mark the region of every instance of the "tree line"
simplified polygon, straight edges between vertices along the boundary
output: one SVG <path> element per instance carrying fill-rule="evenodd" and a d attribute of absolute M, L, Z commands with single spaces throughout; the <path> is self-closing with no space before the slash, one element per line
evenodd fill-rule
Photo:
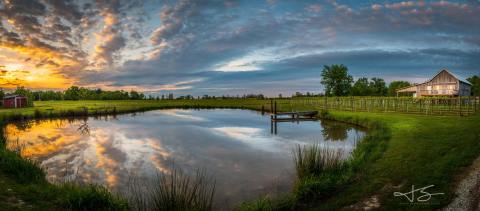
<path fill-rule="evenodd" d="M 34 101 L 39 101 L 62 100 L 140 100 L 147 99 L 144 94 L 133 90 L 129 92 L 121 90 L 113 91 L 107 91 L 99 89 L 90 89 L 76 86 L 72 86 L 64 91 L 34 91 L 27 89 L 24 87 L 18 87 L 12 92 L 7 94 L 17 94 L 22 95 L 27 97 L 30 105 Z M 7 93 L 0 89 L 0 99 L 2 99 Z M 149 99 L 153 98 L 150 95 Z"/>
<path fill-rule="evenodd" d="M 321 74 L 322 78 L 321 83 L 325 88 L 325 95 L 330 96 L 396 96 L 396 90 L 400 88 L 407 87 L 413 85 L 406 81 L 393 81 L 387 86 L 384 79 L 376 77 L 369 79 L 365 77 L 359 78 L 354 82 L 352 75 L 348 74 L 348 68 L 342 64 L 339 65 L 335 64 L 330 66 L 325 65 Z M 472 93 L 475 97 L 480 95 L 480 77 L 475 75 L 467 79 L 472 85 Z"/>

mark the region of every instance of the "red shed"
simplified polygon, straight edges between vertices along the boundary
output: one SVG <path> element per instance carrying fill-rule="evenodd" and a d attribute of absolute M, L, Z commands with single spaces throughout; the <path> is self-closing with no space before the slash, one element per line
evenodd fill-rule
<path fill-rule="evenodd" d="M 10 96 L 5 96 L 3 100 L 3 106 L 6 108 L 17 108 L 26 107 L 27 105 L 27 97 L 26 97 L 22 95 L 8 95 Z"/>

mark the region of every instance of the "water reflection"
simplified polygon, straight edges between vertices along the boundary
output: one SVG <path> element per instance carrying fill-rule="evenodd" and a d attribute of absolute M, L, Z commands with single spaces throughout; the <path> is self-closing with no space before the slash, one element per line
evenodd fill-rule
<path fill-rule="evenodd" d="M 329 120 L 323 120 L 320 122 L 322 129 L 322 133 L 324 140 L 329 141 L 342 141 L 347 139 L 349 134 L 348 133 L 349 131 L 355 129 L 349 125 L 341 122 Z"/>
<path fill-rule="evenodd" d="M 48 179 L 52 181 L 74 180 L 81 183 L 97 183 L 106 185 L 115 191 L 125 191 L 124 186 L 132 176 L 147 179 L 155 177 L 158 171 L 168 173 L 172 162 L 188 174 L 193 174 L 197 168 L 205 168 L 217 179 L 217 189 L 216 202 L 227 208 L 237 202 L 254 198 L 258 195 L 275 191 L 281 192 L 288 191 L 294 176 L 291 152 L 294 145 L 320 142 L 332 147 L 342 148 L 347 152 L 352 150 L 357 140 L 364 135 L 363 131 L 348 125 L 331 121 L 290 123 L 284 122 L 278 125 L 278 135 L 270 134 L 270 118 L 251 111 L 237 110 L 183 110 L 174 109 L 147 112 L 134 115 L 119 115 L 118 117 L 31 121 L 6 125 L 7 142 L 9 149 L 22 148 L 21 155 L 38 160 L 46 168 Z"/>

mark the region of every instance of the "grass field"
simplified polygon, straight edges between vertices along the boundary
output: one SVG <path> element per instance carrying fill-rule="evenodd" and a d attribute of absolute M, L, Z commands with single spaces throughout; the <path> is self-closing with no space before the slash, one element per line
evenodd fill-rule
<path fill-rule="evenodd" d="M 298 198 L 287 197 L 284 201 L 288 201 L 287 207 L 291 205 L 321 210 L 332 210 L 342 208 L 363 208 L 363 204 L 359 202 L 377 199 L 382 209 L 389 210 L 402 209 L 425 210 L 433 210 L 446 206 L 454 196 L 453 192 L 457 179 L 480 153 L 480 115 L 472 115 L 467 117 L 455 116 L 436 116 L 388 113 L 354 112 L 331 109 L 327 113 L 323 112 L 322 117 L 353 123 L 370 128 L 369 134 L 358 147 L 354 175 L 345 183 L 318 198 L 312 198 L 307 201 L 298 202 Z M 105 113 L 119 113 L 167 108 L 239 108 L 261 110 L 269 110 L 270 105 L 268 100 L 245 99 L 231 99 L 227 100 L 176 100 L 154 101 L 77 101 L 35 102 L 35 107 L 18 109 L 0 109 L 0 117 L 3 122 L 19 119 L 85 115 L 97 115 Z M 0 189 L 0 207 L 15 207 L 25 209 L 44 207 L 64 207 L 66 199 L 60 195 L 65 195 L 64 189 L 46 183 L 41 179 L 36 182 L 20 181 L 18 173 L 1 163 L 15 156 L 0 150 L 0 185 L 7 188 Z M 411 204 L 403 198 L 393 197 L 394 191 L 409 192 L 412 184 L 418 187 L 433 185 L 430 192 L 442 192 L 446 194 L 433 197 L 428 203 L 417 203 Z M 282 200 L 260 199 L 262 200 L 246 204 L 243 208 L 251 210 L 268 207 L 277 208 L 285 205 Z M 304 110 L 318 110 L 317 105 L 305 103 L 289 103 L 293 106 L 279 106 L 277 111 Z M 104 194 L 105 201 L 122 205 L 121 200 Z M 21 168 L 29 169 L 28 164 L 17 164 L 28 166 Z M 33 174 L 34 178 L 40 174 Z"/>

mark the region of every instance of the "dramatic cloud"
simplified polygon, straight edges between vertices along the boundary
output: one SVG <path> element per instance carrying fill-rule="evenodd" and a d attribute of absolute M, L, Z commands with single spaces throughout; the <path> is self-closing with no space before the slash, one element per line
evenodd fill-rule
<path fill-rule="evenodd" d="M 400 79 L 418 82 L 427 78 L 444 67 L 463 76 L 479 74 L 480 28 L 475 26 L 480 23 L 480 4 L 476 1 L 427 1 L 349 2 L 329 0 L 321 1 L 231 1 L 211 0 L 202 1 L 186 0 L 164 1 L 92 0 L 71 0 L 65 1 L 43 0 L 29 0 L 13 1 L 5 0 L 0 5 L 0 55 L 10 55 L 0 58 L 0 65 L 9 71 L 2 73 L 0 81 L 4 84 L 17 84 L 45 88 L 63 88 L 73 84 L 110 89 L 137 89 L 151 93 L 174 92 L 181 94 L 241 94 L 261 91 L 272 95 L 280 93 L 289 94 L 296 91 L 309 91 L 320 92 L 319 74 L 323 65 L 338 63 L 346 64 L 355 77 L 383 77 L 388 81 Z M 38 74 L 48 74 L 56 84 L 40 86 L 42 79 Z M 22 70 L 28 70 L 28 80 L 22 79 Z"/>

